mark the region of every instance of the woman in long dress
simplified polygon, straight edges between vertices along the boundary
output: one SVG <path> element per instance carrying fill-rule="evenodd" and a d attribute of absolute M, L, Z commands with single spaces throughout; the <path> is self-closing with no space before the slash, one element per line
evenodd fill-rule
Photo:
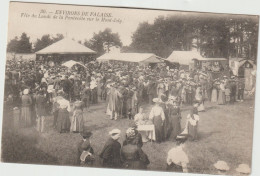
<path fill-rule="evenodd" d="M 83 102 L 81 101 L 76 101 L 74 104 L 74 109 L 72 118 L 71 123 L 71 131 L 75 133 L 76 133 L 80 132 L 79 133 L 83 132 L 83 109 L 82 111 L 83 107 Z"/>
<path fill-rule="evenodd" d="M 21 126 L 24 127 L 30 127 L 32 122 L 31 115 L 31 109 L 30 109 L 32 104 L 32 100 L 29 94 L 29 89 L 25 89 L 23 92 L 23 94 L 21 98 L 22 100 L 21 117 Z"/>
<path fill-rule="evenodd" d="M 135 132 L 131 128 L 126 131 L 126 145 L 123 145 L 121 151 L 121 156 L 123 163 L 123 168 L 132 169 L 146 169 L 147 167 L 147 166 L 150 162 L 147 155 L 144 153 L 140 146 L 137 145 L 135 138 Z"/>
<path fill-rule="evenodd" d="M 196 113 L 193 108 L 188 115 L 187 117 L 187 121 L 186 125 L 188 132 L 188 136 L 189 140 L 192 140 L 193 141 L 198 139 L 198 129 L 199 115 L 197 114 Z"/>
<path fill-rule="evenodd" d="M 58 132 L 62 133 L 65 132 L 69 132 L 70 130 L 70 120 L 69 115 L 70 109 L 70 105 L 69 101 L 63 98 L 64 99 L 62 99 L 58 101 L 59 107 L 58 117 L 57 122 L 57 128 Z"/>
<path fill-rule="evenodd" d="M 169 129 L 168 134 L 171 141 L 175 141 L 178 134 L 180 134 L 181 130 L 181 126 L 180 121 L 181 119 L 180 108 L 181 107 L 177 106 L 177 102 L 175 101 L 170 100 L 167 106 L 167 111 L 169 119 Z"/>
<path fill-rule="evenodd" d="M 152 120 L 155 127 L 155 131 L 156 141 L 160 143 L 161 141 L 162 143 L 163 135 L 163 123 L 165 119 L 165 115 L 163 109 L 160 105 L 160 100 L 159 98 L 155 98 L 154 97 L 153 102 L 155 102 L 155 104 L 152 108 L 150 113 L 149 118 L 150 119 Z"/>
<path fill-rule="evenodd" d="M 220 85 L 219 86 L 219 90 L 218 101 L 218 105 L 224 105 L 226 103 L 225 96 L 225 85 L 224 81 L 221 81 Z"/>
<path fill-rule="evenodd" d="M 218 100 L 218 88 L 219 82 L 217 81 L 216 80 L 213 84 L 213 86 L 211 98 L 211 102 L 217 102 Z"/>
<path fill-rule="evenodd" d="M 195 99 L 196 101 L 200 102 L 198 109 L 199 113 L 201 111 L 205 111 L 204 102 L 202 93 L 202 89 L 201 85 L 199 85 L 196 90 Z"/>
<path fill-rule="evenodd" d="M 134 120 L 134 121 L 136 125 L 137 126 L 144 125 L 146 124 L 148 119 L 145 118 L 143 111 L 143 107 L 141 105 L 139 108 L 139 112 L 135 115 Z M 149 132 L 142 131 L 138 132 L 140 133 L 142 137 L 142 141 L 145 142 L 149 141 L 148 140 L 148 138 Z"/>

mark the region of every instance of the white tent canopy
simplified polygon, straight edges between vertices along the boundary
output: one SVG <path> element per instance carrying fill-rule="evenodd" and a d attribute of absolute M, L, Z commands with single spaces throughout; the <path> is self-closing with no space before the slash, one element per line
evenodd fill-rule
<path fill-rule="evenodd" d="M 83 45 L 82 45 L 75 41 L 67 38 L 65 38 L 61 40 L 37 52 L 35 53 L 38 54 L 88 54 L 86 53 L 91 54 L 92 52 L 92 54 L 96 53 L 96 52 L 88 48 Z"/>
<path fill-rule="evenodd" d="M 227 61 L 227 59 L 225 58 L 199 58 L 197 59 L 197 58 L 193 60 L 204 61 Z"/>
<path fill-rule="evenodd" d="M 74 66 L 75 65 L 80 65 L 84 67 L 85 68 L 87 67 L 79 62 L 73 61 L 75 60 L 71 60 L 69 61 L 68 61 L 62 64 L 62 66 L 64 66 L 70 68 Z"/>
<path fill-rule="evenodd" d="M 193 59 L 203 60 L 203 58 L 200 54 L 199 52 L 195 51 L 173 51 L 172 53 L 166 60 L 170 62 L 174 62 L 178 63 L 182 65 L 188 65 L 193 62 Z"/>
<path fill-rule="evenodd" d="M 161 62 L 159 58 L 161 57 L 154 55 L 156 54 L 148 53 L 107 53 L 97 58 L 98 59 L 96 60 L 101 62 L 113 60 L 118 61 L 130 62 L 143 63 L 159 63 Z"/>

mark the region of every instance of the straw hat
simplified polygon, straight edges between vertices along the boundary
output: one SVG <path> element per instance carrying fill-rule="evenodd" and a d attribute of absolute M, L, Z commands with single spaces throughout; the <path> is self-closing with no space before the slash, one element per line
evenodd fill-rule
<path fill-rule="evenodd" d="M 68 104 L 66 100 L 63 99 L 57 102 L 60 104 L 60 108 L 63 109 L 67 108 L 68 106 Z"/>
<path fill-rule="evenodd" d="M 218 162 L 214 164 L 214 167 L 219 170 L 224 171 L 228 171 L 230 169 L 228 165 L 225 161 L 216 161 Z"/>
<path fill-rule="evenodd" d="M 109 134 L 111 135 L 120 134 L 122 132 L 118 129 L 114 129 L 110 131 Z"/>
<path fill-rule="evenodd" d="M 250 174 L 251 172 L 251 171 L 250 167 L 246 164 L 241 164 L 237 167 L 239 168 L 236 168 L 236 171 L 243 174 Z"/>
<path fill-rule="evenodd" d="M 160 101 L 160 99 L 158 98 L 153 98 L 153 102 L 155 103 L 159 103 Z"/>
<path fill-rule="evenodd" d="M 29 93 L 29 89 L 24 89 L 23 94 L 26 95 Z"/>

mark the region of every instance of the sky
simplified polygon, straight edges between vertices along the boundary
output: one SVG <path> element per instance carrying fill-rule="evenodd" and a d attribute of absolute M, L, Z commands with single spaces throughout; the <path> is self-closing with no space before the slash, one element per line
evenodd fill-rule
<path fill-rule="evenodd" d="M 184 12 L 172 11 L 146 10 L 139 9 L 117 8 L 98 7 L 86 6 L 61 5 L 55 4 L 24 3 L 18 2 L 11 2 L 9 8 L 8 37 L 8 42 L 16 36 L 20 37 L 23 32 L 27 33 L 33 43 L 44 34 L 49 34 L 55 36 L 58 32 L 69 38 L 84 41 L 92 38 L 93 34 L 102 31 L 106 28 L 111 28 L 113 33 L 114 32 L 118 33 L 122 42 L 126 46 L 131 44 L 131 37 L 138 27 L 139 23 L 144 22 L 153 23 L 154 19 L 160 16 L 177 15 Z M 52 15 L 56 13 L 60 13 L 63 11 L 69 11 L 74 14 L 78 12 L 82 15 L 82 12 L 88 13 L 88 17 L 92 18 L 99 13 L 106 13 L 112 15 L 112 20 L 122 20 L 121 24 L 117 22 L 111 22 L 72 20 L 49 19 L 45 18 L 39 18 L 40 11 L 45 11 L 49 14 Z M 32 14 L 36 14 L 37 18 L 31 18 Z M 31 16 L 29 17 L 25 17 L 25 13 Z M 45 15 L 43 12 L 41 15 Z M 64 18 L 67 15 L 63 15 Z"/>

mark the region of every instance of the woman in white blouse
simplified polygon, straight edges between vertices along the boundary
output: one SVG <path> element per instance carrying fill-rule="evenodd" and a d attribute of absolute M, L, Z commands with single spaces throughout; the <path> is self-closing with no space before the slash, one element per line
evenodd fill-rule
<path fill-rule="evenodd" d="M 156 141 L 160 143 L 161 141 L 162 143 L 163 135 L 163 123 L 165 119 L 165 115 L 163 109 L 160 105 L 160 100 L 159 98 L 155 98 L 154 97 L 153 102 L 155 102 L 155 104 L 152 108 L 149 116 L 149 119 L 152 120 L 153 124 L 154 124 L 155 130 Z"/>
<path fill-rule="evenodd" d="M 185 146 L 184 142 L 185 142 L 187 138 L 184 137 L 186 136 L 177 136 L 176 141 L 177 141 L 176 146 L 169 150 L 167 157 L 167 171 L 182 172 L 188 173 L 187 165 L 189 162 L 188 156 L 187 155 L 184 151 L 183 149 Z"/>

